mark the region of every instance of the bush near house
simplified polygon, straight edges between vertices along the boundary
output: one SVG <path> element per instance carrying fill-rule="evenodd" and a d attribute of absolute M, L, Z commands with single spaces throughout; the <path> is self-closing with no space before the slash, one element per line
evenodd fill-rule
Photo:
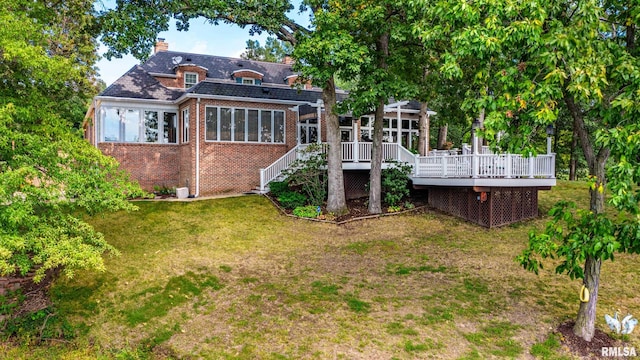
<path fill-rule="evenodd" d="M 395 207 L 400 205 L 403 198 L 409 196 L 410 191 L 408 186 L 409 182 L 409 178 L 408 176 L 411 172 L 411 168 L 408 164 L 395 162 L 392 166 L 382 170 L 382 191 L 384 195 L 384 200 L 387 205 L 391 207 Z"/>
<path fill-rule="evenodd" d="M 305 195 L 292 191 L 287 191 L 278 196 L 278 200 L 283 207 L 287 209 L 294 209 L 298 207 L 304 206 L 307 202 L 307 198 Z"/>
<path fill-rule="evenodd" d="M 285 180 L 286 181 L 274 181 L 270 183 L 269 184 L 270 193 L 271 193 L 274 198 L 278 198 L 279 197 L 284 193 L 290 190 L 289 187 L 289 182 Z"/>

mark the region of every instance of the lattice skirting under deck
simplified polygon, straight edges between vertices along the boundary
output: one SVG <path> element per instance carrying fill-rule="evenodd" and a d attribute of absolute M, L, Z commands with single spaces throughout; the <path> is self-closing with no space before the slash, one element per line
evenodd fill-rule
<path fill-rule="evenodd" d="M 538 189 L 530 187 L 494 187 L 478 192 L 471 188 L 433 187 L 428 189 L 428 204 L 437 209 L 488 228 L 514 223 L 523 220 L 538 217 Z"/>

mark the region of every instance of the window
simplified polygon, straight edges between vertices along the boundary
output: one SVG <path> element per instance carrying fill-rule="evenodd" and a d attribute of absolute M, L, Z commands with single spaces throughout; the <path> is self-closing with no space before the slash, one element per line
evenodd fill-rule
<path fill-rule="evenodd" d="M 189 141 L 189 110 L 190 109 L 186 108 L 182 110 L 182 130 L 181 128 L 182 136 L 182 142 L 184 143 L 188 143 Z"/>
<path fill-rule="evenodd" d="M 158 129 L 159 124 L 158 121 L 158 111 L 144 111 L 145 137 L 145 142 L 158 142 L 158 134 L 159 136 Z"/>
<path fill-rule="evenodd" d="M 217 108 L 213 107 L 206 107 L 205 114 L 205 139 L 208 140 L 214 141 L 218 139 L 218 115 Z"/>
<path fill-rule="evenodd" d="M 102 111 L 103 127 L 102 125 L 103 141 L 111 141 L 115 142 L 120 141 L 120 124 L 121 126 L 120 114 L 121 110 L 114 108 L 103 108 Z"/>
<path fill-rule="evenodd" d="M 240 108 L 233 108 L 213 107 L 207 106 L 205 110 L 205 125 L 206 141 L 213 141 L 253 142 L 274 143 L 285 143 L 285 116 L 284 111 L 270 110 L 260 110 Z"/>
<path fill-rule="evenodd" d="M 413 149 L 418 145 L 416 140 L 419 132 L 418 121 L 413 119 L 402 119 L 399 124 L 397 118 L 385 118 L 383 121 L 383 141 L 397 143 L 399 138 L 401 144 L 408 149 Z M 365 116 L 361 118 L 361 141 L 370 142 L 372 141 L 374 117 Z M 398 129 L 398 125 L 400 125 L 401 129 Z"/>
<path fill-rule="evenodd" d="M 244 84 L 257 85 L 261 85 L 262 83 L 263 82 L 259 79 L 244 77 L 236 77 L 235 79 L 237 84 Z"/>
<path fill-rule="evenodd" d="M 232 129 L 231 108 L 220 108 L 220 133 L 219 140 L 224 141 L 230 141 L 231 139 Z"/>
<path fill-rule="evenodd" d="M 246 117 L 245 118 L 246 110 L 244 109 L 234 109 L 234 121 L 233 125 L 234 131 L 234 135 L 233 140 L 241 142 L 245 140 L 246 133 L 245 129 Z"/>
<path fill-rule="evenodd" d="M 161 111 L 161 110 L 103 107 L 101 110 L 101 127 L 99 135 L 102 141 L 109 142 L 152 143 L 176 143 L 176 112 Z"/>
<path fill-rule="evenodd" d="M 185 88 L 189 88 L 193 86 L 198 83 L 198 73 L 186 72 L 184 74 L 184 84 Z"/>
<path fill-rule="evenodd" d="M 164 113 L 163 132 L 163 143 L 177 143 L 177 113 L 166 112 Z"/>

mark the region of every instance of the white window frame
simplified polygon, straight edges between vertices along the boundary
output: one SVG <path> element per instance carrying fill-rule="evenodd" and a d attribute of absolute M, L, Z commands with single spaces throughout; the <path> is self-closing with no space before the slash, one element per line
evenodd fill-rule
<path fill-rule="evenodd" d="M 264 144 L 279 145 L 286 144 L 286 111 L 282 110 L 238 107 L 232 107 L 213 105 L 205 105 L 205 142 L 229 142 L 238 143 L 257 144 L 259 143 Z M 231 115 L 231 129 L 230 140 L 220 140 L 221 122 L 220 108 L 226 108 L 230 109 Z M 261 132 L 262 126 L 262 111 L 267 111 L 271 113 L 271 142 L 263 141 Z M 209 139 L 206 137 L 207 131 L 207 119 L 206 117 L 210 110 L 208 109 L 214 109 L 217 115 L 216 130 L 216 139 Z M 237 109 L 238 110 L 244 111 L 244 133 L 243 140 L 235 140 L 235 117 Z M 249 110 L 257 111 L 258 117 L 257 132 L 257 141 L 249 141 Z M 282 128 L 282 142 L 275 142 L 275 112 L 282 112 Z"/>
<path fill-rule="evenodd" d="M 189 139 L 190 133 L 189 135 L 190 119 L 189 108 L 187 107 L 183 108 L 180 112 L 181 117 L 181 124 L 180 129 L 181 137 L 180 139 L 183 144 L 189 143 L 190 137 Z"/>
<path fill-rule="evenodd" d="M 98 136 L 99 142 L 111 143 L 140 144 L 165 144 L 174 145 L 178 143 L 178 139 L 173 143 L 164 141 L 164 119 L 165 113 L 176 113 L 176 109 L 164 107 L 153 107 L 131 106 L 124 104 L 106 104 L 100 107 L 100 115 L 98 131 Z M 118 140 L 106 140 L 104 130 L 106 127 L 106 110 L 116 110 L 119 120 L 118 127 Z M 137 123 L 132 125 L 137 126 L 137 133 L 138 131 L 137 141 L 125 141 L 126 135 L 125 129 L 126 125 L 126 114 L 133 111 L 138 113 Z M 146 142 L 146 123 L 145 114 L 149 112 L 155 112 L 157 115 L 157 129 L 153 130 L 157 133 L 157 142 Z"/>
<path fill-rule="evenodd" d="M 198 73 L 192 72 L 184 72 L 184 86 L 185 88 L 189 88 L 197 84 L 199 79 Z M 195 82 L 192 84 L 189 82 L 187 82 L 187 78 L 189 75 L 193 75 L 195 78 Z M 190 83 L 191 85 L 189 85 Z"/>
<path fill-rule="evenodd" d="M 244 77 L 242 79 L 242 84 L 249 85 L 255 85 L 255 80 L 257 79 Z"/>

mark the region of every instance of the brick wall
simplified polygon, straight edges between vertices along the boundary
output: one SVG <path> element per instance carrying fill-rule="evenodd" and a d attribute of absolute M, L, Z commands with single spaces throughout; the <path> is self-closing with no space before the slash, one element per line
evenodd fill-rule
<path fill-rule="evenodd" d="M 180 146 L 176 145 L 160 144 L 141 144 L 119 143 L 100 143 L 98 147 L 104 154 L 115 158 L 120 164 L 122 169 L 127 170 L 131 175 L 133 179 L 139 182 L 143 189 L 150 191 L 155 186 L 159 186 L 174 187 L 179 185 L 179 166 L 178 155 Z"/>
<path fill-rule="evenodd" d="M 232 101 L 201 100 L 200 109 L 200 195 L 224 193 L 238 193 L 252 190 L 259 186 L 260 178 L 259 170 L 270 165 L 297 144 L 296 124 L 297 116 L 295 112 L 289 110 L 290 105 L 267 104 Z M 211 142 L 205 141 L 205 106 L 214 106 L 261 109 L 270 110 L 285 110 L 285 144 L 248 143 L 240 142 Z M 195 167 L 195 155 L 191 166 Z M 194 104 L 196 100 L 191 100 Z"/>
<path fill-rule="evenodd" d="M 297 114 L 289 109 L 290 105 L 253 103 L 237 101 L 225 101 L 206 99 L 201 101 L 199 109 L 200 161 L 200 195 L 208 195 L 224 193 L 239 193 L 252 190 L 259 186 L 260 176 L 259 170 L 270 165 L 297 144 Z M 179 125 L 178 138 L 182 141 L 181 124 L 182 110 L 187 107 L 190 109 L 190 141 L 185 144 L 174 145 L 160 144 L 100 143 L 98 147 L 104 154 L 115 157 L 120 163 L 122 168 L 130 172 L 133 179 L 138 181 L 145 190 L 153 190 L 153 186 L 188 187 L 190 195 L 196 193 L 196 99 L 189 99 L 179 107 Z M 207 105 L 211 106 L 276 110 L 285 111 L 285 144 L 276 144 L 233 142 L 205 142 L 205 110 Z M 323 125 L 322 138 L 326 139 L 326 129 Z"/>
<path fill-rule="evenodd" d="M 174 88 L 184 88 L 184 72 L 198 73 L 198 81 L 203 81 L 206 77 L 206 70 L 200 67 L 192 65 L 184 65 L 178 67 L 176 71 L 176 78 L 160 77 L 161 76 L 155 77 L 161 84 L 167 87 Z"/>

